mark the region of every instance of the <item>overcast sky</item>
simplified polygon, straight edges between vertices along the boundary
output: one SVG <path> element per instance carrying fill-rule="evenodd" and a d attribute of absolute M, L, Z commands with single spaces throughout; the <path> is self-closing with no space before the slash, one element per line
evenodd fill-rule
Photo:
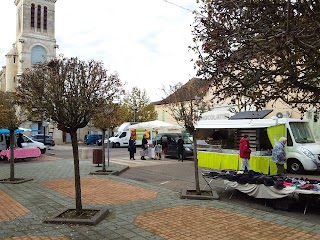
<path fill-rule="evenodd" d="M 195 16 L 191 12 L 182 8 L 194 10 L 196 6 L 196 0 L 170 0 L 170 2 L 180 6 L 178 7 L 163 0 L 129 0 L 115 1 L 93 0 L 88 1 L 70 0 L 58 0 L 56 4 L 56 39 L 59 46 L 57 54 L 61 53 L 68 57 L 78 56 L 82 59 L 89 59 L 102 60 L 107 69 L 118 72 L 122 81 L 127 83 L 126 87 L 127 91 L 136 86 L 141 89 L 145 89 L 151 101 L 161 100 L 164 95 L 160 88 L 164 85 L 180 82 L 186 82 L 196 74 L 191 60 L 195 55 L 187 49 L 192 44 L 191 25 Z M 1 29 L 0 44 L 0 66 L 5 65 L 5 55 L 10 49 L 15 40 L 16 10 L 13 0 L 1 0 L 0 11 L 0 25 Z"/>

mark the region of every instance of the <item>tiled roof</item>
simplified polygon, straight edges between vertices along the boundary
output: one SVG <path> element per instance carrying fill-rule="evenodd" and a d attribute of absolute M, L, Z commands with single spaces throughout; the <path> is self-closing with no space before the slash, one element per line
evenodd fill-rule
<path fill-rule="evenodd" d="M 207 93 L 210 86 L 210 81 L 198 78 L 193 78 L 190 80 L 174 93 L 170 95 L 164 99 L 157 102 L 154 102 L 155 105 L 158 105 L 167 104 L 177 100 L 182 101 L 186 101 L 194 99 L 197 96 L 202 97 Z"/>

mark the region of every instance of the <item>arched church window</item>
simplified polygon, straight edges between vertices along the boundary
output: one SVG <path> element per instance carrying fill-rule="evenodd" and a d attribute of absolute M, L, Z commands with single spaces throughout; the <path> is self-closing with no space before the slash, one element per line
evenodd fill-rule
<path fill-rule="evenodd" d="M 39 62 L 43 62 L 46 61 L 47 56 L 47 52 L 46 52 L 45 48 L 39 45 L 35 46 L 34 46 L 31 51 L 31 64 L 35 64 Z"/>
<path fill-rule="evenodd" d="M 38 5 L 37 10 L 37 29 L 40 30 L 41 28 L 41 5 Z"/>
<path fill-rule="evenodd" d="M 45 5 L 43 15 L 43 28 L 46 32 L 47 28 L 47 8 Z"/>
<path fill-rule="evenodd" d="M 31 28 L 34 28 L 35 26 L 35 4 L 31 4 Z"/>

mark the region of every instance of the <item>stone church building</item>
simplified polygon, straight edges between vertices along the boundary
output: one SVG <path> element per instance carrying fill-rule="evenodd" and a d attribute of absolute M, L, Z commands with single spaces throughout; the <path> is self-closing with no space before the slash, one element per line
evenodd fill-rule
<path fill-rule="evenodd" d="M 56 51 L 58 47 L 55 37 L 55 5 L 58 0 L 12 0 L 16 6 L 16 38 L 9 52 L 5 55 L 6 61 L 6 66 L 3 66 L 0 70 L 0 91 L 7 91 L 14 92 L 19 84 L 20 78 L 24 70 L 32 67 L 33 64 L 44 61 L 48 61 L 56 57 Z M 27 122 L 23 124 L 23 127 L 41 131 L 42 134 L 44 129 L 46 134 L 53 135 L 56 143 L 71 142 L 70 135 L 57 129 L 54 123 L 48 123 L 40 119 L 36 122 Z M 89 133 L 100 133 L 100 131 L 91 125 L 79 130 L 77 139 L 82 140 L 85 135 Z M 26 132 L 25 135 L 31 135 L 32 133 Z"/>
<path fill-rule="evenodd" d="M 19 82 L 19 78 L 25 69 L 30 67 L 37 62 L 49 60 L 56 57 L 56 49 L 58 46 L 55 37 L 55 6 L 56 0 L 15 0 L 14 3 L 16 6 L 16 39 L 12 46 L 11 50 L 5 55 L 6 59 L 6 66 L 3 66 L 0 75 L 0 91 L 15 91 L 16 87 Z"/>

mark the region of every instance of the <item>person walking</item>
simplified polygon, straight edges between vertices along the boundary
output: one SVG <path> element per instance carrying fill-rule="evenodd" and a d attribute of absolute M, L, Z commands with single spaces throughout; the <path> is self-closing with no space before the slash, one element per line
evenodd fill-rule
<path fill-rule="evenodd" d="M 241 137 L 240 144 L 240 158 L 242 158 L 242 163 L 241 170 L 244 171 L 249 171 L 250 169 L 250 165 L 249 163 L 251 151 L 248 138 L 248 135 L 244 135 L 242 139 Z"/>
<path fill-rule="evenodd" d="M 281 137 L 278 142 L 274 145 L 272 152 L 272 161 L 276 163 L 277 169 L 277 175 L 284 175 L 285 173 L 284 164 L 286 161 L 286 153 L 284 148 L 287 142 L 287 140 L 285 137 Z"/>
<path fill-rule="evenodd" d="M 145 133 L 143 136 L 142 143 L 142 149 L 143 155 L 141 156 L 141 160 L 146 160 L 144 156 L 148 154 L 146 154 L 147 152 L 148 146 L 148 142 L 146 138 L 146 137 Z"/>
<path fill-rule="evenodd" d="M 177 143 L 178 159 L 179 162 L 181 159 L 182 163 L 185 157 L 184 151 L 185 153 L 184 144 L 184 140 L 183 140 L 181 135 L 180 135 Z"/>
<path fill-rule="evenodd" d="M 132 159 L 135 160 L 134 155 L 136 152 L 136 142 L 134 138 L 132 137 L 134 136 L 131 136 L 129 141 L 128 152 L 129 150 L 130 160 Z"/>

